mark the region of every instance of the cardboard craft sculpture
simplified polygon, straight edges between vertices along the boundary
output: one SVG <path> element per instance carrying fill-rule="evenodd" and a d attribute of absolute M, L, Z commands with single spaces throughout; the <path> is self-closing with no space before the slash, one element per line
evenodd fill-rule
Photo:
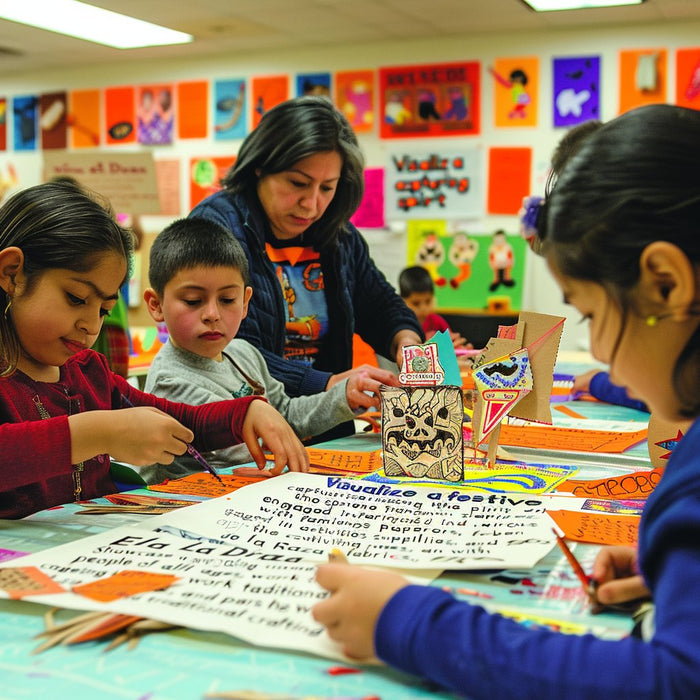
<path fill-rule="evenodd" d="M 383 464 L 386 476 L 408 476 L 455 482 L 463 480 L 464 473 L 463 410 L 462 387 L 443 384 L 445 373 L 439 361 L 436 343 L 429 343 L 421 346 L 411 346 L 404 348 L 403 372 L 398 376 L 404 387 L 381 387 Z"/>
<path fill-rule="evenodd" d="M 565 318 L 530 312 L 521 312 L 517 326 L 500 327 L 498 337 L 490 339 L 475 365 L 473 372 L 476 393 L 472 420 L 473 440 L 475 448 L 489 438 L 487 458 L 489 463 L 495 463 L 496 452 L 501 422 L 506 414 L 532 421 L 551 424 L 550 398 L 553 384 L 553 371 Z"/>

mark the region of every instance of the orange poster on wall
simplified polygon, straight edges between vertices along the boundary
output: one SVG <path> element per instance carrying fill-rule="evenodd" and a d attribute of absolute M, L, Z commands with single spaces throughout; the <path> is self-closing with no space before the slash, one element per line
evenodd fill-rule
<path fill-rule="evenodd" d="M 532 148 L 523 148 L 498 147 L 489 149 L 488 176 L 488 200 L 487 209 L 489 214 L 517 214 L 522 205 L 523 198 L 530 193 L 532 154 Z"/>
<path fill-rule="evenodd" d="M 375 100 L 375 72 L 371 70 L 358 70 L 354 71 L 340 71 L 335 74 L 335 97 L 336 105 L 348 120 L 356 133 L 372 131 L 374 124 Z"/>
<path fill-rule="evenodd" d="M 637 107 L 650 104 L 663 103 L 667 101 L 667 51 L 663 49 L 650 49 L 646 50 L 626 50 L 620 52 L 620 86 L 619 109 L 620 114 Z"/>
<path fill-rule="evenodd" d="M 208 81 L 193 81 L 189 82 L 182 82 L 177 84 L 177 107 L 178 137 L 182 139 L 201 138 L 206 138 L 208 131 L 208 115 L 209 87 Z"/>
<path fill-rule="evenodd" d="M 131 87 L 121 87 L 117 88 L 106 88 L 105 94 L 106 140 L 107 144 L 115 144 L 134 143 L 136 139 L 134 124 L 135 116 L 135 89 Z"/>
<path fill-rule="evenodd" d="M 207 197 L 221 189 L 220 181 L 235 162 L 235 156 L 228 156 L 224 157 L 211 157 L 191 158 L 190 163 L 190 209 Z"/>
<path fill-rule="evenodd" d="M 498 58 L 488 70 L 494 82 L 494 122 L 497 127 L 537 126 L 539 74 L 539 60 L 535 57 Z"/>
<path fill-rule="evenodd" d="M 97 88 L 88 90 L 77 90 L 69 93 L 69 110 L 67 118 L 70 146 L 74 148 L 94 147 L 100 145 L 100 92 Z"/>
<path fill-rule="evenodd" d="M 676 56 L 676 105 L 697 109 L 700 109 L 700 47 L 696 48 L 678 49 Z"/>
<path fill-rule="evenodd" d="M 279 76 L 269 76 L 253 78 L 251 82 L 252 123 L 253 127 L 257 126 L 263 114 L 273 107 L 289 98 L 289 78 L 286 74 Z"/>

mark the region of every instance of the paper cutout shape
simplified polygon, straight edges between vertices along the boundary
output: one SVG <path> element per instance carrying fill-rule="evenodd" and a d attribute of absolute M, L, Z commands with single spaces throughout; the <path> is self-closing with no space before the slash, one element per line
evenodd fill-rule
<path fill-rule="evenodd" d="M 386 476 L 407 476 L 459 482 L 463 477 L 463 440 L 462 436 L 463 404 L 460 386 L 427 386 L 381 387 L 383 464 Z"/>
<path fill-rule="evenodd" d="M 65 593 L 65 589 L 36 567 L 11 567 L 0 569 L 0 589 L 6 591 L 11 599 L 20 599 L 26 596 L 60 593 Z"/>
<path fill-rule="evenodd" d="M 584 512 L 559 510 L 560 511 L 547 511 L 552 518 L 564 533 L 567 539 L 582 542 L 597 544 L 630 546 L 634 547 L 637 545 L 638 527 L 640 518 L 636 516 L 593 514 Z"/>
<path fill-rule="evenodd" d="M 161 590 L 168 587 L 180 579 L 175 575 L 133 570 L 125 570 L 105 578 L 72 587 L 73 592 L 100 602 L 111 602 L 123 598 L 150 591 Z"/>

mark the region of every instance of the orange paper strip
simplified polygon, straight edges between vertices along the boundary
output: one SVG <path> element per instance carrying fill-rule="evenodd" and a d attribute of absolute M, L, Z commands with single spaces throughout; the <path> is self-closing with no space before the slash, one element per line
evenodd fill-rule
<path fill-rule="evenodd" d="M 613 545 L 636 546 L 639 520 L 639 516 L 593 514 L 584 512 L 558 510 L 547 512 L 564 533 L 567 539 L 582 542 L 607 545 Z"/>
<path fill-rule="evenodd" d="M 72 591 L 78 594 L 100 602 L 109 602 L 141 593 L 167 588 L 180 578 L 173 575 L 133 570 L 125 570 L 106 578 L 72 587 Z"/>
<path fill-rule="evenodd" d="M 588 452 L 620 453 L 647 438 L 647 429 L 632 432 L 602 431 L 596 431 L 540 425 L 528 426 L 502 425 L 499 443 L 503 445 L 514 446 Z"/>
<path fill-rule="evenodd" d="M 578 497 L 585 497 L 602 498 L 610 500 L 639 499 L 646 499 L 651 493 L 661 478 L 664 469 L 657 469 L 641 471 L 623 475 L 587 481 L 571 479 L 564 482 L 558 487 L 559 491 L 569 492 Z"/>
<path fill-rule="evenodd" d="M 11 599 L 20 599 L 26 596 L 59 593 L 66 592 L 61 586 L 35 567 L 11 567 L 0 569 L 0 588 L 8 593 Z"/>

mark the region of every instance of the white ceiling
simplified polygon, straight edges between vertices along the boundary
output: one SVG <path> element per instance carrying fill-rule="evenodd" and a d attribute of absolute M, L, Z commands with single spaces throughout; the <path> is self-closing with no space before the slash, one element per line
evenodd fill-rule
<path fill-rule="evenodd" d="M 182 59 L 241 51 L 255 51 L 356 43 L 366 41 L 390 41 L 430 37 L 465 36 L 490 32 L 526 31 L 590 27 L 593 33 L 596 27 L 620 24 L 656 24 L 700 19 L 700 0 L 647 0 L 642 6 L 543 13 L 534 13 L 519 0 L 195 0 L 191 2 L 176 0 L 91 0 L 91 4 L 171 27 L 194 35 L 195 41 L 188 45 L 122 51 L 5 21 L 0 21 L 0 75 L 80 65 L 155 58 Z"/>

